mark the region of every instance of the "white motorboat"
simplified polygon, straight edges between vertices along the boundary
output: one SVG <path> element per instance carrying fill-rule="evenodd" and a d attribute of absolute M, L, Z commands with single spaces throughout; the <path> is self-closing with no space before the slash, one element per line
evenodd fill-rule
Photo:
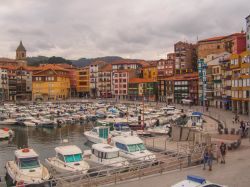
<path fill-rule="evenodd" d="M 8 128 L 2 128 L 4 129 L 0 129 L 0 140 L 7 140 L 14 135 L 14 132 Z"/>
<path fill-rule="evenodd" d="M 169 133 L 170 129 L 170 124 L 166 124 L 168 125 L 156 126 L 152 128 L 148 128 L 147 131 L 148 132 L 151 134 L 156 135 L 167 135 Z"/>
<path fill-rule="evenodd" d="M 40 120 L 36 119 L 35 118 L 30 116 L 31 117 L 26 117 L 23 122 L 24 125 L 29 127 L 33 127 L 37 126 L 42 122 Z"/>
<path fill-rule="evenodd" d="M 84 157 L 86 161 L 87 161 L 93 166 L 103 165 L 107 167 L 124 167 L 129 165 L 129 163 L 126 158 L 122 157 L 121 158 L 119 152 L 121 151 L 117 148 L 113 146 L 106 144 L 100 143 L 98 144 L 93 144 L 91 150 L 84 151 Z"/>
<path fill-rule="evenodd" d="M 17 122 L 17 120 L 9 118 L 10 119 L 1 119 L 0 121 L 0 125 L 15 125 Z"/>
<path fill-rule="evenodd" d="M 109 143 L 111 141 L 111 137 L 109 133 L 109 127 L 101 126 L 97 126 L 99 127 L 95 127 L 90 131 L 88 131 L 84 132 L 84 134 L 88 140 L 89 141 L 93 143 Z"/>
<path fill-rule="evenodd" d="M 77 172 L 87 173 L 87 172 L 89 169 L 89 164 L 84 161 L 82 156 L 82 152 L 80 148 L 74 145 L 68 145 L 66 146 L 60 146 L 55 148 L 56 154 L 56 156 L 51 158 L 48 158 L 45 160 L 46 162 L 52 170 L 54 170 L 59 173 L 72 172 Z"/>
<path fill-rule="evenodd" d="M 120 153 L 121 156 L 126 158 L 130 160 L 152 161 L 153 161 L 157 158 L 156 157 L 152 152 L 148 151 L 144 145 L 143 141 L 137 136 L 117 136 L 112 138 L 112 143 L 113 143 L 115 147 L 119 148 L 121 152 Z"/>
<path fill-rule="evenodd" d="M 38 158 L 38 154 L 32 149 L 28 148 L 23 148 L 25 149 L 16 150 L 15 153 L 15 160 L 13 161 L 9 161 L 6 163 L 6 167 L 7 173 L 6 178 L 7 182 L 12 184 L 15 185 L 22 183 L 22 185 L 44 184 L 45 183 L 50 179 L 50 175 L 46 167 L 43 166 L 40 162 Z"/>

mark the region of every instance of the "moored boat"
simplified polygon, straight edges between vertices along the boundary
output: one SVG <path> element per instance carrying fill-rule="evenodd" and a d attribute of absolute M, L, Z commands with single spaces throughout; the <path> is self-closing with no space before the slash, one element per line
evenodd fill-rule
<path fill-rule="evenodd" d="M 26 186 L 33 185 L 39 185 L 44 184 L 50 179 L 50 175 L 46 167 L 43 166 L 40 162 L 38 158 L 38 154 L 32 149 L 28 148 L 23 148 L 25 149 L 16 150 L 15 153 L 15 160 L 6 162 L 6 177 L 7 183 L 14 185 L 20 184 L 21 183 Z"/>
<path fill-rule="evenodd" d="M 46 162 L 52 170 L 54 170 L 59 173 L 72 172 L 78 172 L 87 173 L 87 172 L 89 169 L 89 164 L 84 161 L 83 159 L 82 152 L 80 148 L 74 145 L 69 145 L 65 146 L 60 146 L 55 148 L 56 156 L 51 158 L 48 158 L 45 160 Z"/>

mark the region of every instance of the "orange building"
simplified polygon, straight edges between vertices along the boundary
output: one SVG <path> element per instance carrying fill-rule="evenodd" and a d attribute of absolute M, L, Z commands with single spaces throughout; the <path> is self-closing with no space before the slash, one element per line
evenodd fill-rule
<path fill-rule="evenodd" d="M 33 72 L 32 79 L 32 99 L 36 101 L 37 100 L 47 101 L 50 100 L 63 100 L 69 98 L 70 86 L 70 80 L 68 74 L 68 70 L 62 68 L 57 65 L 48 64 L 40 67 Z"/>

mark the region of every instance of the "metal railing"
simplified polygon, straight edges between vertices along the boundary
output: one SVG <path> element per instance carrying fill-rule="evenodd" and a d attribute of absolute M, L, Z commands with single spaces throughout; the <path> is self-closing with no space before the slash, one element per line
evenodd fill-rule
<path fill-rule="evenodd" d="M 103 166 L 99 166 L 91 169 L 88 173 L 72 172 L 65 174 L 55 176 L 52 180 L 46 181 L 46 185 L 49 187 L 56 186 L 64 187 L 79 186 L 94 186 L 111 184 L 115 184 L 119 182 L 128 180 L 133 179 L 140 179 L 145 176 L 148 176 L 154 174 L 161 174 L 168 171 L 185 168 L 193 165 L 202 160 L 203 153 L 206 146 L 198 145 L 192 148 L 192 151 L 187 154 L 183 152 L 179 152 L 175 150 L 166 150 L 162 152 L 155 153 L 156 159 L 149 159 L 148 156 L 135 159 L 128 160 L 130 164 L 127 166 L 117 168 L 111 167 L 107 165 Z M 22 187 L 25 185 L 19 185 Z"/>

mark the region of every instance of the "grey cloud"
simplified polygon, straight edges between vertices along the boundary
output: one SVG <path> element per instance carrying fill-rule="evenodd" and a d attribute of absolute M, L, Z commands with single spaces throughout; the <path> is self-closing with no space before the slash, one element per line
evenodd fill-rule
<path fill-rule="evenodd" d="M 200 39 L 217 35 L 222 35 L 240 31 L 245 25 L 244 18 L 249 14 L 250 6 L 247 0 L 234 0 L 230 1 L 224 0 L 173 0 L 128 0 L 124 1 L 110 0 L 74 0 L 70 1 L 66 0 L 45 0 L 41 1 L 25 0 L 24 1 L 16 0 L 11 1 L 3 0 L 0 7 L 0 42 L 5 45 L 0 45 L 0 57 L 6 54 L 11 55 L 22 38 L 24 44 L 27 49 L 30 56 L 39 55 L 59 55 L 69 58 L 76 59 L 82 57 L 93 57 L 103 55 L 117 55 L 134 58 L 153 59 L 158 58 L 159 54 L 172 50 L 174 43 L 180 40 L 186 40 L 190 42 L 196 42 L 197 35 Z"/>

